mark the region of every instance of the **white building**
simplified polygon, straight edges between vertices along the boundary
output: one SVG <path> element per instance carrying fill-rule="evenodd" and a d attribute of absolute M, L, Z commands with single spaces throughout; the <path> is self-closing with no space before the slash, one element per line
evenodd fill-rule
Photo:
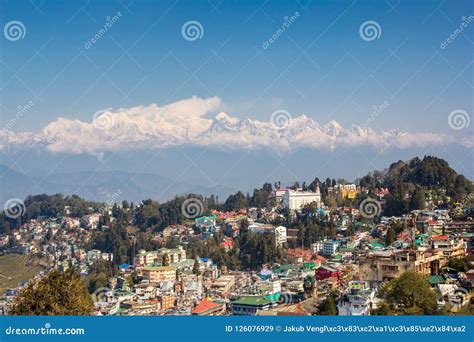
<path fill-rule="evenodd" d="M 281 246 L 287 242 L 287 231 L 286 227 L 282 226 L 264 225 L 266 224 L 253 223 L 248 226 L 249 232 L 255 234 L 270 233 L 274 235 L 275 237 L 275 241 L 276 245 L 281 247 Z"/>
<path fill-rule="evenodd" d="M 340 241 L 332 240 L 325 240 L 324 242 L 323 240 L 322 253 L 325 255 L 331 255 L 335 254 L 340 243 Z"/>
<path fill-rule="evenodd" d="M 167 254 L 169 259 L 169 263 L 176 263 L 181 262 L 186 260 L 186 251 L 181 245 L 176 248 L 171 249 L 163 248 L 156 251 L 150 251 L 140 250 L 135 257 L 135 264 L 140 265 L 148 266 L 152 265 L 156 263 L 161 263 L 165 254 Z"/>
<path fill-rule="evenodd" d="M 319 254 L 323 252 L 323 241 L 318 241 L 312 244 L 311 244 L 310 248 L 313 254 Z"/>
<path fill-rule="evenodd" d="M 370 315 L 370 310 L 377 308 L 378 301 L 375 295 L 375 290 L 370 289 L 368 282 L 360 281 L 353 281 L 349 283 L 349 288 L 347 292 L 343 294 L 341 300 L 337 303 L 338 315 L 345 316 L 365 316 Z"/>
<path fill-rule="evenodd" d="M 318 187 L 315 192 L 308 191 L 294 190 L 287 190 L 283 196 L 283 206 L 291 210 L 299 210 L 308 204 L 315 202 L 319 208 L 322 204 L 321 195 Z"/>
<path fill-rule="evenodd" d="M 280 188 L 278 189 L 274 189 L 273 192 L 273 197 L 275 197 L 277 203 L 281 203 L 284 195 L 286 193 L 287 189 L 285 188 Z"/>

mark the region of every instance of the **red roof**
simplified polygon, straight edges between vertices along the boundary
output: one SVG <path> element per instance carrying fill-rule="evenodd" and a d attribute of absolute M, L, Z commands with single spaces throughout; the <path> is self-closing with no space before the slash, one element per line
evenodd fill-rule
<path fill-rule="evenodd" d="M 323 262 L 327 261 L 326 260 L 326 258 L 322 257 L 324 256 L 317 255 L 312 258 L 316 261 Z"/>
<path fill-rule="evenodd" d="M 299 248 L 294 248 L 296 249 L 288 249 L 286 253 L 288 257 L 289 256 L 296 257 L 301 257 L 306 261 L 310 261 L 312 257 L 312 252 L 309 250 L 307 250 Z"/>
<path fill-rule="evenodd" d="M 445 241 L 448 240 L 448 235 L 437 235 L 435 236 L 434 236 L 431 238 L 435 241 L 441 240 Z"/>
<path fill-rule="evenodd" d="M 231 240 L 226 240 L 222 242 L 221 245 L 221 246 L 226 247 L 232 247 L 233 245 L 233 241 Z"/>
<path fill-rule="evenodd" d="M 212 301 L 205 299 L 201 301 L 192 312 L 192 314 L 196 314 L 194 315 L 205 313 L 203 312 L 211 311 L 211 312 L 222 307 L 222 304 L 212 302 Z"/>

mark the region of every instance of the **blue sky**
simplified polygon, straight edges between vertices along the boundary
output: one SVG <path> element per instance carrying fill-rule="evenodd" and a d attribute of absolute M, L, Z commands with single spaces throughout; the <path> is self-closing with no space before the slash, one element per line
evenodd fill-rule
<path fill-rule="evenodd" d="M 90 122 L 92 114 L 100 109 L 127 107 L 156 103 L 163 105 L 195 95 L 202 97 L 220 96 L 225 110 L 235 116 L 267 120 L 275 109 L 284 109 L 296 116 L 303 113 L 324 124 L 333 118 L 344 126 L 363 123 L 374 107 L 388 101 L 391 105 L 377 118 L 376 127 L 383 130 L 398 128 L 404 131 L 452 132 L 447 122 L 448 114 L 457 108 L 473 113 L 473 24 L 469 26 L 443 50 L 439 45 L 462 24 L 462 18 L 473 14 L 472 1 L 304 1 L 156 1 L 123 0 L 115 1 L 1 1 L 1 26 L 12 20 L 20 20 L 26 28 L 25 38 L 14 42 L 1 37 L 1 126 L 17 113 L 17 107 L 31 101 L 35 104 L 13 130 L 37 132 L 60 116 Z M 199 21 L 204 30 L 202 38 L 192 42 L 182 39 L 181 26 L 191 20 Z M 366 42 L 359 35 L 359 26 L 369 20 L 377 22 L 381 29 L 380 38 Z M 88 50 L 83 46 L 106 24 L 106 17 L 115 15 L 120 11 L 123 16 Z M 266 50 L 261 47 L 283 24 L 285 16 L 292 17 L 298 11 L 299 17 Z"/>

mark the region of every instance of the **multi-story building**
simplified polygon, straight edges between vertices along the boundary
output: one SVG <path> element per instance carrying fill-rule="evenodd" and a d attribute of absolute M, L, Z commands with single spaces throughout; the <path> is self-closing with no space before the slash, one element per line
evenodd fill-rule
<path fill-rule="evenodd" d="M 288 263 L 293 264 L 299 265 L 303 265 L 304 262 L 308 262 L 313 258 L 313 254 L 310 250 L 306 249 L 298 248 L 294 248 L 296 249 L 288 249 L 286 252 L 286 259 Z"/>
<path fill-rule="evenodd" d="M 287 190 L 283 196 L 283 206 L 291 210 L 299 210 L 308 204 L 315 202 L 319 208 L 322 203 L 319 188 L 317 188 L 315 192 L 308 191 L 294 190 Z"/>
<path fill-rule="evenodd" d="M 160 295 L 161 310 L 166 310 L 174 307 L 175 305 L 175 297 L 172 295 L 162 295 L 161 297 Z"/>
<path fill-rule="evenodd" d="M 176 248 L 172 249 L 162 248 L 156 251 L 150 251 L 148 252 L 144 250 L 140 250 L 139 252 L 135 257 L 135 264 L 138 265 L 145 265 L 145 266 L 154 264 L 161 263 L 164 255 L 167 254 L 169 258 L 169 263 L 177 263 L 186 260 L 186 251 L 181 245 Z"/>
<path fill-rule="evenodd" d="M 465 253 L 465 245 L 463 239 L 459 239 L 451 238 L 447 235 L 432 236 L 433 241 L 432 244 L 433 252 L 443 257 L 449 258 L 454 257 L 462 257 Z"/>
<path fill-rule="evenodd" d="M 248 226 L 248 228 L 250 233 L 256 234 L 269 233 L 274 235 L 275 237 L 275 244 L 280 247 L 287 242 L 287 231 L 286 227 L 282 226 L 276 226 L 264 224 L 254 223 Z"/>
<path fill-rule="evenodd" d="M 236 316 L 255 316 L 257 313 L 257 311 L 265 311 L 277 305 L 276 301 L 269 299 L 265 296 L 242 296 L 235 300 L 231 301 L 232 314 Z"/>
<path fill-rule="evenodd" d="M 379 251 L 369 252 L 359 260 L 359 272 L 361 280 L 372 282 L 380 282 L 399 277 L 403 273 L 410 270 L 426 275 L 437 274 L 440 266 L 440 259 L 439 255 L 428 252 L 424 252 L 412 250 L 385 250 Z"/>
<path fill-rule="evenodd" d="M 377 299 L 375 295 L 375 290 L 371 289 L 367 282 L 355 281 L 351 281 L 348 286 L 349 290 L 341 296 L 341 300 L 337 303 L 338 315 L 344 316 L 363 316 L 370 315 L 370 310 L 377 306 Z"/>
<path fill-rule="evenodd" d="M 210 216 L 206 216 L 200 217 L 195 219 L 195 226 L 200 229 L 204 231 L 209 231 L 216 227 L 216 220 L 217 216 L 216 215 L 212 215 Z"/>
<path fill-rule="evenodd" d="M 322 244 L 322 254 L 327 255 L 331 255 L 335 254 L 337 249 L 340 244 L 340 241 L 334 240 L 324 240 Z"/>
<path fill-rule="evenodd" d="M 167 281 L 174 281 L 176 278 L 176 267 L 170 266 L 145 266 L 142 271 L 142 274 L 145 280 L 147 280 L 152 284 L 156 284 Z"/>
<path fill-rule="evenodd" d="M 313 254 L 317 254 L 322 253 L 323 249 L 323 241 L 318 241 L 316 242 L 311 244 L 310 248 Z"/>
<path fill-rule="evenodd" d="M 222 275 L 213 282 L 211 286 L 211 289 L 214 293 L 216 295 L 224 298 L 227 297 L 231 290 L 234 288 L 235 284 L 235 276 L 231 275 Z"/>
<path fill-rule="evenodd" d="M 95 229 L 96 229 L 101 215 L 99 214 L 89 214 L 91 215 L 86 215 L 82 217 L 80 221 L 83 226 L 88 228 Z"/>
<path fill-rule="evenodd" d="M 272 195 L 275 199 L 277 203 L 281 203 L 284 195 L 287 190 L 286 188 L 278 188 L 273 190 Z"/>
<path fill-rule="evenodd" d="M 331 189 L 330 187 L 330 192 L 335 192 L 339 194 L 344 198 L 354 199 L 361 191 L 361 189 L 354 184 L 337 184 Z"/>

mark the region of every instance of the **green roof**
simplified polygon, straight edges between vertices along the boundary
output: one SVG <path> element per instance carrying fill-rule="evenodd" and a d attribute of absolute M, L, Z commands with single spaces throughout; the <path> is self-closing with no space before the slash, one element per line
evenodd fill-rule
<path fill-rule="evenodd" d="M 174 267 L 181 268 L 192 266 L 194 265 L 194 259 L 186 259 L 181 261 L 173 263 L 170 263 L 170 266 Z"/>
<path fill-rule="evenodd" d="M 338 251 L 339 250 L 341 252 L 351 252 L 355 251 L 355 248 L 343 247 L 339 247 Z"/>
<path fill-rule="evenodd" d="M 205 216 L 198 218 L 194 219 L 197 221 L 203 221 L 216 219 L 217 217 L 216 215 L 212 215 L 210 216 Z"/>
<path fill-rule="evenodd" d="M 272 301 L 264 297 L 258 296 L 243 296 L 231 302 L 234 305 L 241 305 L 256 306 L 260 306 L 270 304 L 272 303 Z"/>
<path fill-rule="evenodd" d="M 431 285 L 442 284 L 446 281 L 442 275 L 432 275 L 434 276 L 430 276 L 428 280 Z"/>
<path fill-rule="evenodd" d="M 143 270 L 148 271 L 167 271 L 176 270 L 176 267 L 172 266 L 147 266 L 143 268 Z"/>

